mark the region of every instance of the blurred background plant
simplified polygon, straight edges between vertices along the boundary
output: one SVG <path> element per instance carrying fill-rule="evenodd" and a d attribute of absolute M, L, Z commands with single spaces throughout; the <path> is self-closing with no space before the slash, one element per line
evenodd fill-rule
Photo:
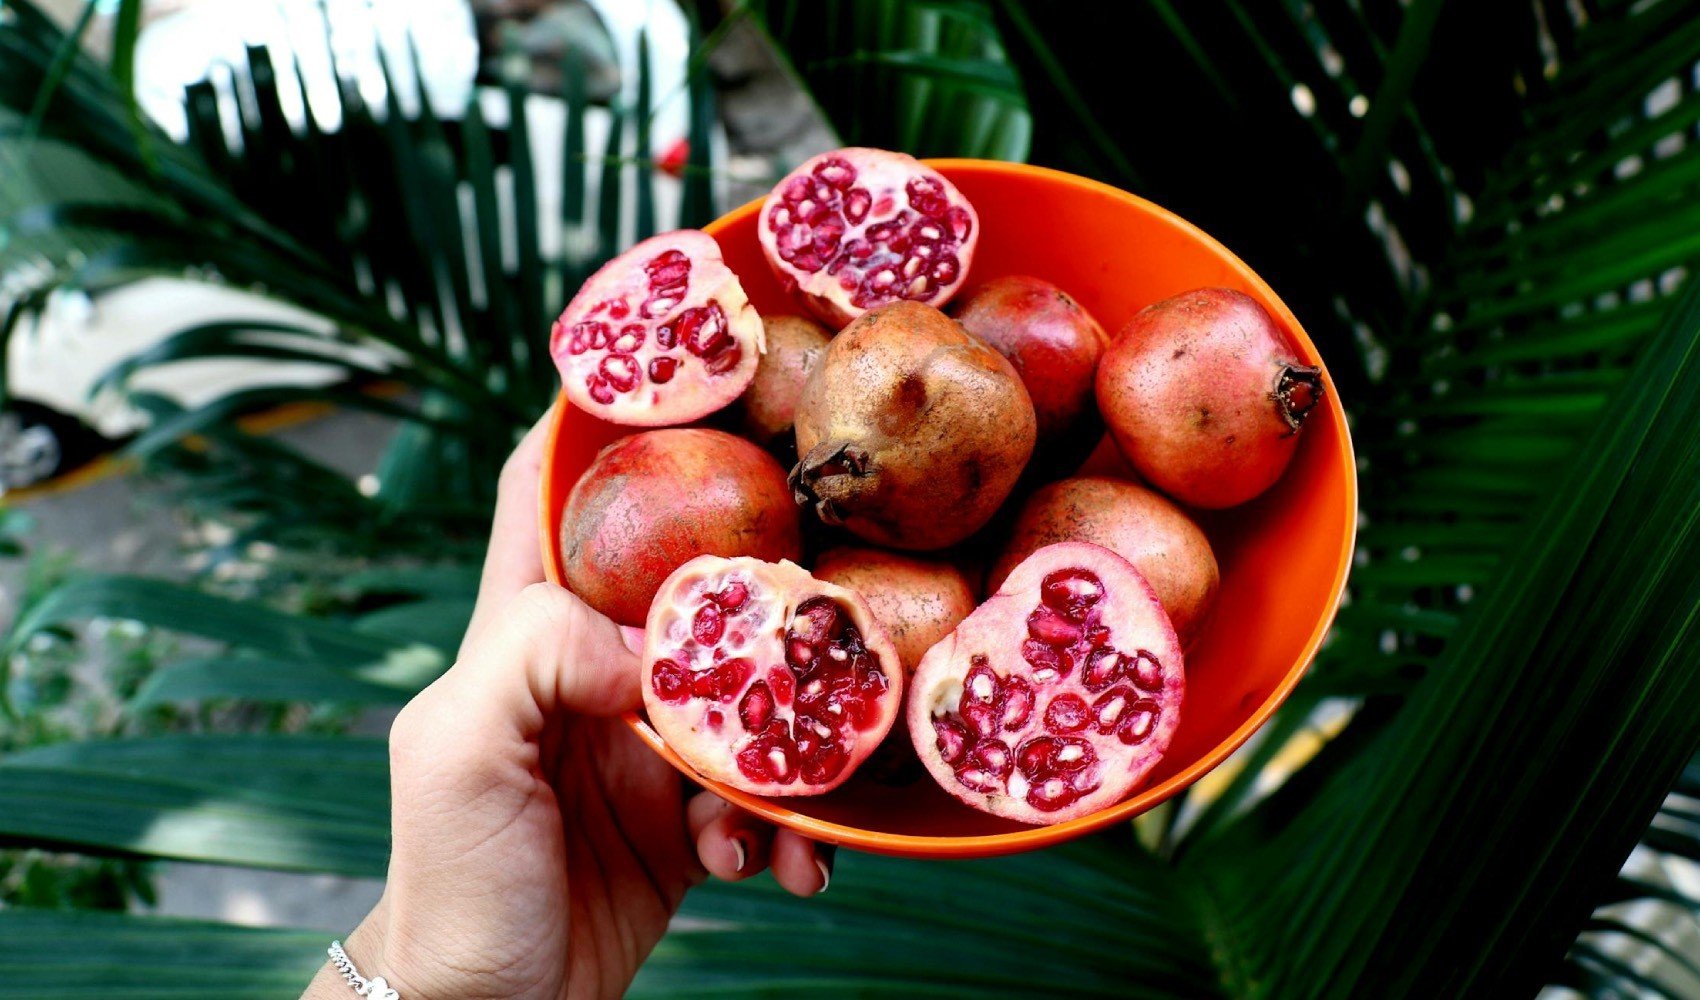
<path fill-rule="evenodd" d="M 344 731 L 359 709 L 398 704 L 444 666 L 465 615 L 499 459 L 550 399 L 555 375 L 539 347 L 550 316 L 597 263 L 636 237 L 713 218 L 748 174 L 716 128 L 715 53 L 753 40 L 772 47 L 841 142 L 1031 161 L 1105 179 L 1167 205 L 1217 236 L 1272 281 L 1326 355 L 1352 419 L 1362 470 L 1362 534 L 1348 601 L 1317 665 L 1274 722 L 1227 767 L 1122 833 L 1039 855 L 948 866 L 846 856 L 830 896 L 802 905 L 765 886 L 704 886 L 638 981 L 636 995 L 888 991 L 992 995 L 1517 995 L 1554 987 L 1595 995 L 1700 995 L 1700 672 L 1694 671 L 1700 603 L 1700 294 L 1687 280 L 1700 229 L 1700 12 L 1680 0 L 1529 0 L 1493 5 L 1386 0 L 1118 4 L 1115 31 L 1077 5 L 991 0 L 756 0 L 688 5 L 688 45 L 663 57 L 637 25 L 666 5 L 481 4 L 465 90 L 445 107 L 422 42 L 369 27 L 355 45 L 327 4 L 317 46 L 251 47 L 152 111 L 135 88 L 141 3 L 113 4 L 105 61 L 78 46 L 97 4 L 67 34 L 25 1 L 0 7 L 0 341 L 21 337 L 67 295 L 102 301 L 159 275 L 260 292 L 271 304 L 190 321 L 89 378 L 139 414 L 126 448 L 201 527 L 199 574 L 187 582 L 57 572 L 16 606 L 0 686 L 0 839 L 41 872 L 0 911 L 0 996 L 131 995 L 202 973 L 253 995 L 292 996 L 321 955 L 322 934 L 88 912 L 147 901 L 135 863 L 160 858 L 288 871 L 381 875 L 386 848 L 383 742 Z M 89 619 L 121 620 L 146 662 L 110 685 L 133 724 L 65 729 L 30 723 L 47 656 L 75 677 L 99 636 Z M 369 412 L 394 431 L 371 469 L 340 470 L 243 420 L 288 403 Z M 190 400 L 147 387 L 149 374 L 211 359 L 243 361 L 245 381 Z M 328 774 L 361 794 L 326 796 Z"/>

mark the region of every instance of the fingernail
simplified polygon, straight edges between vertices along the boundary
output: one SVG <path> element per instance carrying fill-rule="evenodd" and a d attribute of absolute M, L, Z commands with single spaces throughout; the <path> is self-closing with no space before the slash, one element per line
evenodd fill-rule
<path fill-rule="evenodd" d="M 748 856 L 747 850 L 742 840 L 738 837 L 732 837 L 731 842 L 737 855 L 737 860 L 736 871 L 742 872 L 747 864 Z"/>
<path fill-rule="evenodd" d="M 817 890 L 816 895 L 826 892 L 830 884 L 833 859 L 837 848 L 826 845 L 817 845 L 816 850 L 815 864 L 822 877 L 822 886 Z"/>

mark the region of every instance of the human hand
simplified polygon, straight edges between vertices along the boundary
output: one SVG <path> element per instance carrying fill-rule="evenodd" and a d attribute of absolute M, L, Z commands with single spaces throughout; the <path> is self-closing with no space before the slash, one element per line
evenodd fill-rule
<path fill-rule="evenodd" d="M 831 862 L 825 850 L 789 830 L 775 831 L 708 792 L 685 799 L 679 774 L 628 730 L 617 714 L 639 706 L 639 629 L 623 630 L 566 591 L 544 582 L 535 514 L 545 419 L 530 431 L 503 469 L 492 533 L 476 606 L 455 665 L 402 709 L 391 731 L 392 851 L 386 888 L 378 905 L 344 943 L 362 976 L 383 976 L 404 1000 L 621 996 L 691 886 L 709 874 L 736 881 L 770 867 L 781 886 L 804 897 L 825 889 Z M 327 965 L 309 987 L 304 1000 L 354 995 Z"/>

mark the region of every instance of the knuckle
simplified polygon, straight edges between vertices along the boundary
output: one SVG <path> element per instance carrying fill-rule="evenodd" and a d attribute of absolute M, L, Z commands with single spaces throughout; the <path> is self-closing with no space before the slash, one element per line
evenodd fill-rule
<path fill-rule="evenodd" d="M 510 625 L 526 645 L 534 646 L 547 644 L 558 648 L 566 645 L 582 628 L 583 606 L 579 600 L 563 588 L 549 583 L 535 583 L 527 586 L 516 595 L 510 608 Z"/>

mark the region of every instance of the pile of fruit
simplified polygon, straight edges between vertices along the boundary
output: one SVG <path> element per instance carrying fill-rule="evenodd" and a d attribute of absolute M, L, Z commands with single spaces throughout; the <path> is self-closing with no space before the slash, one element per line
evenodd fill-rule
<path fill-rule="evenodd" d="M 1205 627 L 1219 572 L 1209 541 L 1185 508 L 1225 508 L 1254 499 L 1281 477 L 1323 384 L 1254 299 L 1226 288 L 1189 291 L 1139 311 L 1113 338 L 1064 291 L 1036 277 L 999 277 L 957 296 L 969 276 L 980 229 L 976 211 L 945 177 L 904 154 L 852 147 L 813 158 L 780 182 L 761 208 L 760 245 L 782 285 L 811 316 L 758 316 L 712 236 L 691 230 L 656 236 L 609 263 L 586 283 L 553 327 L 551 345 L 570 402 L 602 420 L 642 429 L 603 449 L 569 494 L 559 541 L 566 585 L 619 624 L 645 627 L 642 685 L 649 723 L 700 774 L 761 795 L 820 795 L 862 771 L 872 781 L 922 780 L 916 761 L 949 793 L 973 808 L 1028 824 L 1060 823 L 1122 800 L 1161 759 L 1179 722 L 1185 683 L 1182 646 Z"/>

